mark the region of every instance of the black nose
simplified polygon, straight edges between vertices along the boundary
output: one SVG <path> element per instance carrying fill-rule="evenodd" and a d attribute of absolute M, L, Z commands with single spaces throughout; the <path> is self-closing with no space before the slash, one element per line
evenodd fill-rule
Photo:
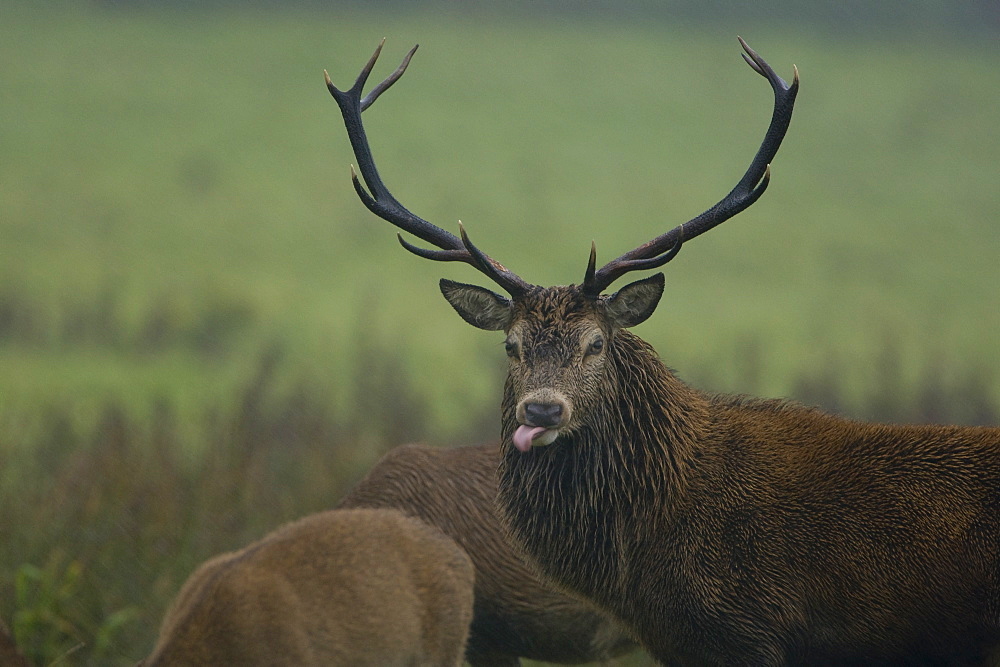
<path fill-rule="evenodd" d="M 525 405 L 525 419 L 531 426 L 552 427 L 557 426 L 561 418 L 563 411 L 562 405 L 558 403 L 529 403 Z"/>

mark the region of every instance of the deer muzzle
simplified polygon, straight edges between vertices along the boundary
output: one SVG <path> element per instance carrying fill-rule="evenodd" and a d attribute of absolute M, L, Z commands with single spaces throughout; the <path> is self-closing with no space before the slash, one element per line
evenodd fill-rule
<path fill-rule="evenodd" d="M 561 430 L 568 424 L 571 413 L 570 403 L 560 391 L 542 390 L 528 393 L 518 404 L 516 414 L 519 424 L 512 437 L 515 448 L 523 453 L 529 451 L 531 447 L 549 445 L 557 439 Z"/>

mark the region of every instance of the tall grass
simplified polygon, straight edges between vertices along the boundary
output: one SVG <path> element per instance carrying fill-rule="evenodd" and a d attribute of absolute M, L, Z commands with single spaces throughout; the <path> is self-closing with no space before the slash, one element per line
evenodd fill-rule
<path fill-rule="evenodd" d="M 196 564 L 210 555 L 243 545 L 283 522 L 331 506 L 349 485 L 358 479 L 391 442 L 407 441 L 426 410 L 420 398 L 381 350 L 372 374 L 355 379 L 354 393 L 365 398 L 354 419 L 344 420 L 332 415 L 330 398 L 306 383 L 280 387 L 275 380 L 283 360 L 279 348 L 265 348 L 235 402 L 206 406 L 195 428 L 181 426 L 176 409 L 168 402 L 154 402 L 150 420 L 140 424 L 121 404 L 107 403 L 93 429 L 76 427 L 71 406 L 50 408 L 28 447 L 3 447 L 0 528 L 0 610 L 27 656 L 41 665 L 71 654 L 70 664 L 129 664 L 149 650 L 164 607 Z M 198 455 L 179 435 L 184 431 L 198 435 Z M 377 354 L 373 349 L 360 346 L 361 356 Z M 490 421 L 485 406 L 479 422 Z"/>

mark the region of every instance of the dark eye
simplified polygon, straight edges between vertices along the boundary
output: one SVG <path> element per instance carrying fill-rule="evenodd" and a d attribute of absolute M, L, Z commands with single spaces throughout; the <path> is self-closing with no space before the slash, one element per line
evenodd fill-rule
<path fill-rule="evenodd" d="M 589 356 L 598 354 L 603 350 L 604 346 L 604 342 L 603 338 L 598 338 L 591 342 L 587 349 L 586 354 Z"/>
<path fill-rule="evenodd" d="M 516 341 L 506 340 L 504 344 L 506 353 L 509 357 L 513 359 L 517 359 L 519 355 L 518 345 L 517 345 Z"/>

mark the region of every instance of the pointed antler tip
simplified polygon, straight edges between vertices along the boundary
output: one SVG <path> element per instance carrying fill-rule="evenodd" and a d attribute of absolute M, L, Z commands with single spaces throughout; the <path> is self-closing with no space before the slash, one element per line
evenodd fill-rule
<path fill-rule="evenodd" d="M 588 262 L 583 281 L 581 286 L 584 294 L 590 296 L 594 297 L 598 296 L 603 287 L 596 282 L 596 241 L 592 240 L 590 253 L 588 258 Z"/>
<path fill-rule="evenodd" d="M 793 64 L 793 86 L 797 86 L 799 83 L 799 71 L 797 67 L 797 65 Z"/>
<path fill-rule="evenodd" d="M 628 272 L 658 268 L 675 258 L 684 243 L 730 219 L 758 200 L 767 187 L 771 173 L 770 161 L 774 158 L 788 129 L 795 98 L 794 84 L 789 88 L 760 55 L 753 50 L 742 37 L 737 37 L 745 52 L 741 54 L 751 68 L 768 80 L 774 93 L 774 104 L 771 121 L 762 142 L 749 167 L 735 188 L 725 197 L 702 214 L 643 244 L 596 270 L 589 266 L 581 290 L 588 296 L 596 297 L 616 280 Z M 796 68 L 796 84 L 799 79 Z"/>
<path fill-rule="evenodd" d="M 771 166 L 769 162 L 765 167 L 764 172 L 757 184 L 754 186 L 753 190 L 758 191 L 761 195 L 768 186 L 771 178 Z"/>

